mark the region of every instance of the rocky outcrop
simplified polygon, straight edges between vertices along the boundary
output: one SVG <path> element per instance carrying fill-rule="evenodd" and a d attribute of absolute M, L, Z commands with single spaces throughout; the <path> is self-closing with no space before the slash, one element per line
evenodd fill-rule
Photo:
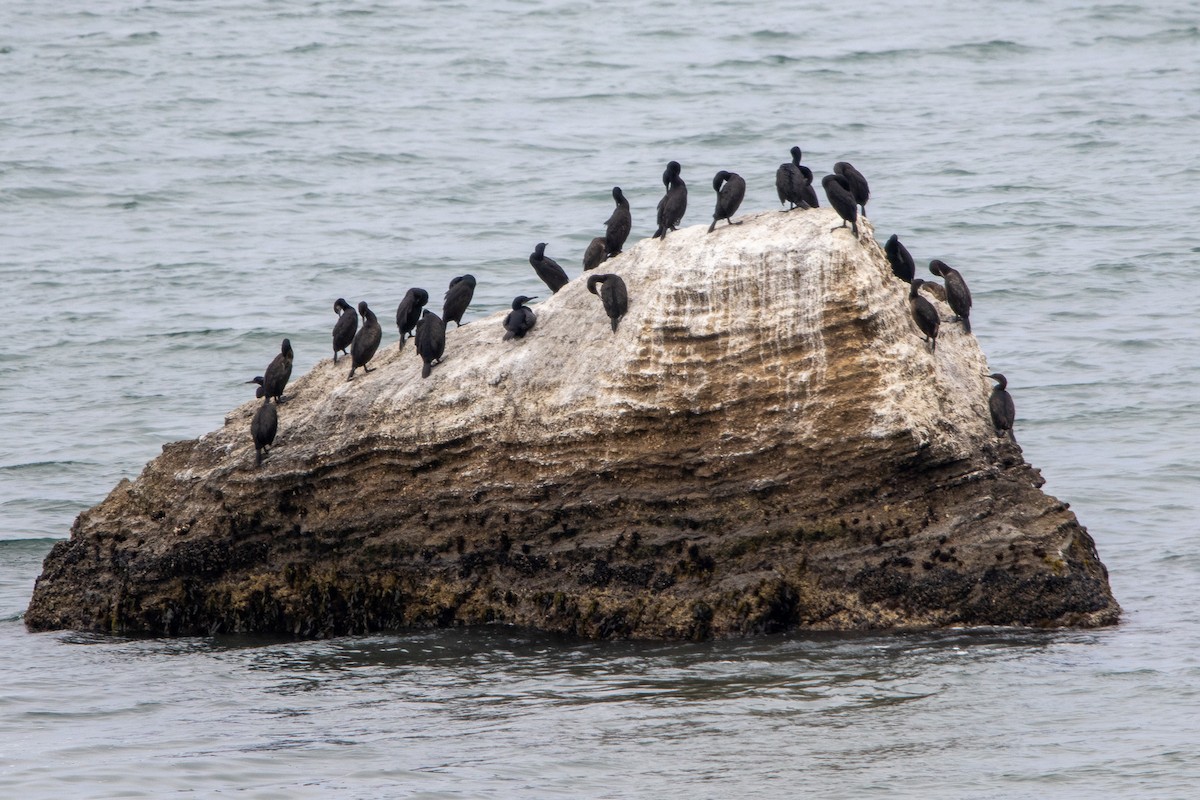
<path fill-rule="evenodd" d="M 193 441 L 169 444 L 135 482 L 121 482 L 103 503 L 80 515 L 69 538 L 52 548 L 25 618 L 29 627 L 182 634 L 233 631 L 319 636 L 409 627 L 507 623 L 592 637 L 698 638 L 802 628 L 832 630 L 968 625 L 1088 626 L 1114 623 L 1120 614 L 1092 540 L 1065 504 L 1046 495 L 1015 444 L 995 438 L 988 418 L 986 364 L 974 338 L 947 322 L 935 353 L 928 350 L 909 319 L 905 285 L 893 276 L 867 225 L 860 242 L 825 210 L 759 213 L 708 235 L 702 225 L 641 242 L 603 266 L 628 284 L 630 308 L 617 333 L 580 277 L 536 307 L 537 327 L 523 340 L 503 342 L 502 313 L 448 332 L 445 361 L 424 381 L 413 348 L 386 341 L 371 373 L 346 381 L 347 366 L 324 361 L 288 387 L 274 450 L 258 469 L 248 428 L 255 402 L 231 412 L 224 427 Z"/>

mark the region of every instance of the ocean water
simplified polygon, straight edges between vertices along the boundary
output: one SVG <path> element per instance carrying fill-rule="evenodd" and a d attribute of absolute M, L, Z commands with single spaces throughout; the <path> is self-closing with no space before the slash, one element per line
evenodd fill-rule
<path fill-rule="evenodd" d="M 0 265 L 7 307 L 0 335 L 0 797 L 474 798 L 479 797 L 1193 797 L 1200 778 L 1200 545 L 1196 509 L 1200 488 L 1200 244 L 1192 223 L 1200 214 L 1199 2 L 1016 1 L 977 7 L 949 2 L 785 3 L 366 2 L 11 0 L 0 5 Z M 692 192 L 686 225 L 710 220 L 712 174 L 731 168 L 749 181 L 743 212 L 777 207 L 772 174 L 796 143 L 818 175 L 849 159 L 871 180 L 870 216 L 880 237 L 899 232 L 920 265 L 939 257 L 962 270 L 974 294 L 973 328 L 993 367 L 1009 376 L 1024 453 L 1093 533 L 1125 612 L 1121 626 L 1098 631 L 952 631 L 909 635 L 793 636 L 697 644 L 585 643 L 507 629 L 425 632 L 313 642 L 225 637 L 169 640 L 26 633 L 21 618 L 44 555 L 75 517 L 157 454 L 162 444 L 215 429 L 288 336 L 296 347 L 298 375 L 328 353 L 333 299 L 368 300 L 384 322 L 387 346 L 396 302 L 414 284 L 438 298 L 451 277 L 470 271 L 480 281 L 468 319 L 479 319 L 540 288 L 525 258 L 539 240 L 571 273 L 611 210 L 610 187 L 620 184 L 633 205 L 634 239 L 650 235 L 665 161 L 680 160 Z"/>

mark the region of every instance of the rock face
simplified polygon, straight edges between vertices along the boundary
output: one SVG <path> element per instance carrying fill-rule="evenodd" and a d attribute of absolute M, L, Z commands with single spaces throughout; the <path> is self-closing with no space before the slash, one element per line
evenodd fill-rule
<path fill-rule="evenodd" d="M 702 225 L 641 242 L 604 264 L 629 286 L 630 308 L 617 333 L 581 277 L 535 307 L 538 325 L 524 340 L 503 342 L 502 313 L 448 332 L 445 361 L 424 381 L 413 348 L 386 341 L 372 371 L 347 382 L 345 366 L 326 360 L 288 387 L 275 448 L 258 469 L 249 432 L 254 401 L 230 413 L 223 428 L 192 441 L 169 444 L 135 482 L 122 482 L 50 552 L 25 619 L 28 627 L 181 634 L 240 631 L 320 636 L 409 627 L 507 623 L 591 637 L 696 638 L 801 629 L 839 630 L 966 625 L 1092 626 L 1115 623 L 1120 612 L 1091 538 L 1064 504 L 1044 494 L 1016 444 L 994 438 L 988 414 L 989 370 L 974 338 L 948 322 L 932 354 L 909 319 L 906 285 L 895 279 L 867 224 L 857 241 L 829 209 L 752 215 L 708 235 Z"/>

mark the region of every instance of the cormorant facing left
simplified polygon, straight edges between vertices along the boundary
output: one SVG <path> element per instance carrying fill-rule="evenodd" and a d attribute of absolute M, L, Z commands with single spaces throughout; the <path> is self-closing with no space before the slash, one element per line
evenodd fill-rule
<path fill-rule="evenodd" d="M 425 308 L 415 330 L 415 346 L 418 354 L 423 360 L 422 378 L 427 378 L 431 373 L 432 365 L 441 361 L 445 347 L 445 325 L 441 318 Z"/>
<path fill-rule="evenodd" d="M 630 206 L 620 187 L 613 187 L 612 194 L 616 205 L 612 214 L 605 223 L 606 227 L 605 243 L 608 257 L 610 258 L 622 252 L 623 246 L 631 231 L 631 221 Z"/>
<path fill-rule="evenodd" d="M 594 237 L 586 249 L 583 259 L 583 268 L 585 272 L 594 269 L 606 260 L 607 256 L 606 241 L 606 237 Z"/>
<path fill-rule="evenodd" d="M 256 465 L 261 465 L 268 449 L 273 444 L 278 428 L 278 414 L 276 406 L 270 403 L 269 398 L 264 398 L 263 402 L 256 411 L 251 421 L 251 433 L 256 452 Z M 260 397 L 262 391 L 260 387 L 259 392 Z"/>
<path fill-rule="evenodd" d="M 461 319 L 472 299 L 476 284 L 476 280 L 470 273 L 451 279 L 447 293 L 446 291 L 442 319 L 446 325 L 453 320 L 457 327 L 461 326 Z"/>
<path fill-rule="evenodd" d="M 658 227 L 652 238 L 665 238 L 667 230 L 676 230 L 684 215 L 687 204 L 687 187 L 680 175 L 682 166 L 676 161 L 670 161 L 663 175 L 663 180 L 667 187 L 667 192 L 659 202 L 657 208 L 657 223 Z"/>
<path fill-rule="evenodd" d="M 536 314 L 524 304 L 537 297 L 522 296 L 516 296 L 512 302 L 511 310 L 504 320 L 503 325 L 506 331 L 503 340 L 508 341 L 514 338 L 523 338 L 536 325 Z"/>
<path fill-rule="evenodd" d="M 627 312 L 628 306 L 628 296 L 626 286 L 622 278 L 614 274 L 599 274 L 588 277 L 587 285 L 588 291 L 599 296 L 607 315 L 610 319 L 613 332 L 617 332 L 619 322 Z M 597 283 L 602 285 L 598 292 L 596 288 Z"/>
<path fill-rule="evenodd" d="M 289 338 L 283 338 L 281 346 L 281 352 L 270 363 L 264 375 L 263 389 L 265 397 L 275 399 L 276 403 L 281 403 L 283 392 L 292 372 L 294 354 Z"/>
<path fill-rule="evenodd" d="M 347 380 L 352 379 L 356 370 L 360 367 L 366 372 L 373 371 L 366 365 L 376 352 L 381 340 L 381 327 L 374 312 L 369 309 L 368 304 L 364 301 L 360 301 L 358 308 L 363 320 L 363 325 L 356 335 L 351 348 L 352 366 Z"/>
<path fill-rule="evenodd" d="M 723 170 L 716 173 L 713 183 L 714 189 L 718 194 L 712 222 L 708 231 L 709 234 L 714 230 L 716 223 L 721 219 L 726 219 L 729 224 L 742 224 L 732 222 L 731 217 L 736 212 L 743 200 L 746 188 L 745 180 L 738 174 Z"/>
<path fill-rule="evenodd" d="M 884 250 L 895 276 L 906 283 L 910 283 L 915 276 L 915 262 L 907 249 L 899 240 L 897 235 L 893 234 L 886 242 Z"/>
<path fill-rule="evenodd" d="M 535 250 L 529 257 L 530 263 L 541 280 L 551 289 L 552 293 L 556 293 L 569 282 L 569 278 L 563 269 L 555 260 L 544 255 L 547 244 L 543 242 L 536 245 Z"/>
<path fill-rule="evenodd" d="M 344 298 L 339 298 L 335 301 L 334 310 L 339 316 L 332 331 L 333 355 L 334 363 L 337 363 L 339 352 L 345 353 L 353 342 L 358 326 L 358 316 L 354 309 L 347 302 Z"/>
<path fill-rule="evenodd" d="M 996 381 L 998 385 L 994 387 L 989 399 L 989 411 L 997 437 L 1003 437 L 1006 433 L 1012 441 L 1016 442 L 1013 427 L 1015 419 L 1015 405 L 1011 395 L 1006 391 L 1007 379 L 1003 374 L 995 373 L 986 376 Z"/>
<path fill-rule="evenodd" d="M 822 183 L 831 206 L 835 209 L 843 221 L 842 225 L 832 229 L 844 228 L 846 222 L 850 222 L 852 226 L 852 233 L 857 239 L 858 235 L 857 221 L 858 211 L 849 180 L 841 175 L 832 174 L 824 177 Z"/>
<path fill-rule="evenodd" d="M 411 335 L 420 318 L 422 310 L 428 301 L 429 297 L 426 290 L 414 287 L 409 289 L 398 306 L 396 316 L 397 325 L 400 335 L 399 347 L 403 349 L 406 338 Z"/>
<path fill-rule="evenodd" d="M 861 206 L 863 215 L 865 215 L 865 207 L 870 195 L 869 186 L 864 176 L 851 163 L 842 161 L 834 164 L 834 173 L 845 177 L 849 182 L 849 187 L 856 203 Z"/>
<path fill-rule="evenodd" d="M 918 328 L 930 344 L 932 350 L 936 350 L 936 339 L 940 324 L 940 318 L 934 306 L 925 298 L 919 295 L 919 288 L 925 281 L 915 277 L 910 284 L 909 300 L 911 315 Z"/>
<path fill-rule="evenodd" d="M 792 162 L 779 165 L 776 174 L 776 189 L 780 202 L 789 204 L 788 210 L 792 210 L 798 207 L 805 208 L 809 206 L 804 197 L 805 178 L 800 168 L 801 148 L 797 146 L 791 147 Z M 811 171 L 807 182 L 811 183 Z"/>
<path fill-rule="evenodd" d="M 936 259 L 930 262 L 930 272 L 944 279 L 947 302 L 956 315 L 956 321 L 962 322 L 964 332 L 971 333 L 969 315 L 972 304 L 972 299 L 968 288 L 960 273 L 943 262 Z"/>

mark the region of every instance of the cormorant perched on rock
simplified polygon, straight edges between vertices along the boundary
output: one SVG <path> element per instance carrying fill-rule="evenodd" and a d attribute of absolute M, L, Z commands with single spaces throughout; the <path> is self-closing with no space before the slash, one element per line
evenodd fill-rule
<path fill-rule="evenodd" d="M 289 339 L 283 338 L 281 346 L 281 352 L 270 363 L 264 375 L 263 384 L 264 397 L 274 398 L 277 404 L 282 402 L 283 391 L 290 377 L 292 370 L 294 355 Z"/>
<path fill-rule="evenodd" d="M 909 300 L 911 315 L 917 326 L 931 346 L 931 350 L 936 350 L 936 339 L 940 324 L 940 318 L 934 306 L 925 298 L 919 295 L 919 287 L 926 282 L 918 278 L 914 278 L 910 285 Z"/>
<path fill-rule="evenodd" d="M 842 225 L 832 229 L 844 228 L 846 222 L 850 222 L 852 226 L 852 232 L 857 239 L 858 235 L 857 221 L 858 213 L 857 205 L 851 190 L 849 180 L 841 175 L 826 175 L 821 181 L 830 204 L 843 220 Z"/>
<path fill-rule="evenodd" d="M 886 242 L 884 250 L 895 276 L 906 283 L 910 283 L 915 276 L 915 262 L 907 249 L 899 240 L 897 235 L 893 234 Z"/>
<path fill-rule="evenodd" d="M 357 368 L 362 367 L 365 373 L 372 370 L 366 365 L 376 352 L 381 340 L 381 327 L 374 312 L 369 309 L 368 304 L 364 301 L 360 301 L 358 308 L 359 312 L 363 319 L 363 325 L 355 336 L 351 349 L 352 367 L 348 376 L 348 380 L 352 379 Z"/>
<path fill-rule="evenodd" d="M 779 165 L 776 174 L 776 187 L 778 196 L 781 203 L 789 203 L 789 211 L 798 208 L 816 207 L 816 203 L 809 203 L 805 195 L 805 187 L 811 185 L 812 175 L 810 169 L 806 178 L 800 163 L 802 152 L 800 147 L 794 145 L 790 150 L 792 157 L 792 162 Z M 813 198 L 815 200 L 815 192 Z"/>
<path fill-rule="evenodd" d="M 605 261 L 607 257 L 607 246 L 605 237 L 595 237 L 590 242 L 585 252 L 583 259 L 583 267 L 584 271 L 589 271 L 595 268 Z"/>
<path fill-rule="evenodd" d="M 601 299 L 606 313 L 610 319 L 613 332 L 617 331 L 619 322 L 627 312 L 628 306 L 628 296 L 626 286 L 622 278 L 614 274 L 597 274 L 589 277 L 587 283 L 588 292 L 598 295 Z M 596 290 L 596 284 L 600 284 L 600 291 Z"/>
<path fill-rule="evenodd" d="M 529 255 L 529 260 L 539 278 L 551 289 L 552 293 L 556 293 L 569 282 L 569 278 L 561 266 L 554 260 L 544 255 L 547 243 L 538 243 L 533 253 Z"/>
<path fill-rule="evenodd" d="M 681 167 L 677 161 L 670 161 L 664 173 L 663 179 L 668 188 L 666 193 L 657 206 L 657 223 L 658 227 L 652 238 L 665 238 L 667 230 L 676 230 L 684 215 L 687 204 L 687 187 L 680 175 Z"/>
<path fill-rule="evenodd" d="M 631 230 L 631 218 L 629 202 L 625 197 L 620 187 L 614 187 L 612 193 L 616 206 L 612 214 L 605 223 L 606 228 L 605 244 L 608 258 L 610 258 L 622 252 L 623 246 L 628 237 Z"/>
<path fill-rule="evenodd" d="M 278 414 L 276 406 L 270 403 L 269 398 L 264 398 L 263 402 L 256 411 L 251 421 L 251 432 L 256 452 L 256 465 L 261 465 L 267 450 L 273 444 L 278 428 Z M 263 393 L 260 387 L 259 396 Z"/>
<path fill-rule="evenodd" d="M 524 304 L 537 297 L 522 296 L 515 297 L 512 303 L 512 309 L 506 317 L 503 324 L 506 332 L 502 340 L 506 341 L 516 338 L 523 338 L 536 325 L 536 314 Z"/>
<path fill-rule="evenodd" d="M 476 280 L 470 273 L 453 278 L 450 282 L 448 290 L 445 295 L 442 317 L 444 324 L 448 325 L 450 321 L 454 321 L 457 327 L 461 326 L 461 319 L 472 299 L 476 284 Z"/>
<path fill-rule="evenodd" d="M 426 378 L 430 375 L 433 363 L 440 363 L 445 347 L 445 325 L 441 318 L 429 310 L 425 309 L 415 331 L 414 337 L 416 350 L 423 361 L 422 378 Z"/>
<path fill-rule="evenodd" d="M 429 296 L 426 290 L 414 287 L 409 289 L 398 306 L 396 316 L 397 325 L 400 335 L 399 348 L 403 348 L 406 338 L 411 335 L 421 316 L 421 311 L 428 302 Z"/>
<path fill-rule="evenodd" d="M 354 309 L 347 302 L 344 298 L 339 298 L 335 301 L 334 309 L 339 316 L 332 331 L 333 359 L 336 365 L 339 353 L 345 353 L 353 341 L 358 327 L 358 316 Z"/>
<path fill-rule="evenodd" d="M 746 188 L 745 180 L 738 174 L 723 170 L 716 173 L 713 183 L 714 189 L 718 194 L 712 222 L 708 231 L 710 233 L 714 230 L 716 223 L 721 219 L 726 219 L 729 224 L 742 224 L 732 222 L 731 217 L 736 212 L 743 200 Z"/>
<path fill-rule="evenodd" d="M 865 207 L 870 195 L 869 186 L 864 176 L 851 163 L 842 161 L 834 164 L 834 173 L 845 177 L 849 182 L 849 187 L 856 203 L 862 207 L 862 212 L 865 216 Z"/>
<path fill-rule="evenodd" d="M 957 316 L 955 320 L 962 322 L 964 332 L 971 333 L 969 315 L 972 304 L 970 292 L 959 271 L 936 259 L 930 262 L 930 270 L 933 274 L 943 278 L 945 286 L 946 299 L 951 308 Z"/>
<path fill-rule="evenodd" d="M 1002 438 L 1006 433 L 1015 442 L 1015 435 L 1012 429 L 1015 418 L 1015 405 L 1010 393 L 1006 391 L 1007 379 L 1003 374 L 994 373 L 987 376 L 998 383 L 993 389 L 989 399 L 989 409 L 994 428 L 997 436 Z"/>

